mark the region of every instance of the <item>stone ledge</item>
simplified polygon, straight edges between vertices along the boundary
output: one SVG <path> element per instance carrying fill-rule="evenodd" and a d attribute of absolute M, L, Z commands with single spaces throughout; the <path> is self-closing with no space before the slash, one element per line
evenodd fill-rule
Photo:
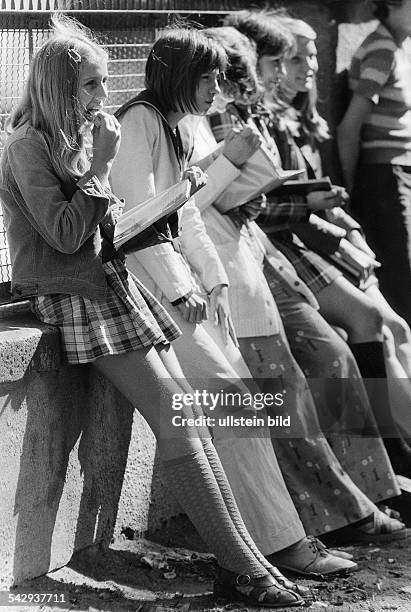
<path fill-rule="evenodd" d="M 178 512 L 178 508 L 161 482 L 161 471 L 155 462 L 155 439 L 146 422 L 111 384 L 91 366 L 68 366 L 61 361 L 58 329 L 42 324 L 19 305 L 24 314 L 9 311 L 9 317 L 0 319 L 0 516 L 0 589 L 4 589 L 67 564 L 74 552 L 96 544 L 110 545 L 127 528 L 143 533 L 150 527 L 154 528 Z"/>
<path fill-rule="evenodd" d="M 16 312 L 10 310 L 8 318 L 0 318 L 0 382 L 4 383 L 19 380 L 33 371 L 42 372 L 56 370 L 61 367 L 59 331 L 54 327 L 42 324 L 32 314 L 28 314 L 26 309 L 23 314 L 18 317 Z"/>
<path fill-rule="evenodd" d="M 18 302 L 8 302 L 2 303 L 0 299 L 0 319 L 12 318 L 23 315 L 31 314 L 30 301 L 26 300 Z"/>

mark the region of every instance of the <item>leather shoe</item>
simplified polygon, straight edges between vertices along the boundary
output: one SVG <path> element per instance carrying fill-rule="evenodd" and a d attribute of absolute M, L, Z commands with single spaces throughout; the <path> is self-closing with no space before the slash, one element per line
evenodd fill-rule
<path fill-rule="evenodd" d="M 315 578 L 320 578 L 324 576 L 331 576 L 346 575 L 358 569 L 358 565 L 353 561 L 332 555 L 329 552 L 322 543 L 312 536 L 307 536 L 294 545 L 271 555 L 266 559 L 281 570 L 288 570 L 300 575 Z"/>

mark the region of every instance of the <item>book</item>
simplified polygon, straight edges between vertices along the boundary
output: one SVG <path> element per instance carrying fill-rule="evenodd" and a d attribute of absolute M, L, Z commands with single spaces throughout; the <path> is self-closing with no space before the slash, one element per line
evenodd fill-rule
<path fill-rule="evenodd" d="M 294 178 L 303 173 L 305 170 L 285 170 L 281 169 L 281 161 L 264 144 L 260 147 L 241 168 L 241 173 L 223 192 L 216 200 L 214 204 L 221 213 L 225 213 L 232 209 L 242 205 L 256 197 L 268 192 L 281 185 L 286 181 Z"/>
<path fill-rule="evenodd" d="M 162 218 L 167 217 L 176 211 L 190 199 L 192 186 L 191 182 L 187 178 L 183 180 L 149 199 L 140 203 L 121 215 L 116 224 L 114 236 L 114 245 L 117 250 L 124 246 L 127 251 L 127 243 L 133 239 Z"/>
<path fill-rule="evenodd" d="M 329 255 L 329 259 L 361 288 L 373 274 L 376 268 L 381 267 L 381 264 L 376 260 L 350 243 L 342 250 L 338 250 L 334 253 Z"/>
<path fill-rule="evenodd" d="M 296 180 L 288 180 L 272 190 L 271 192 L 267 193 L 267 198 L 271 195 L 276 197 L 280 196 L 299 195 L 307 196 L 306 195 L 315 191 L 330 191 L 332 188 L 332 184 L 329 177 L 324 177 L 320 179 Z"/>

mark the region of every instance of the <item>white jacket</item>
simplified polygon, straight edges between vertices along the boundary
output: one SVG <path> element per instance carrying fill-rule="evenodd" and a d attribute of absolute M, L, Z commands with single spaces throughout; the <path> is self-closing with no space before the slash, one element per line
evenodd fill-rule
<path fill-rule="evenodd" d="M 292 264 L 273 246 L 264 233 L 255 223 L 251 223 L 248 230 L 244 225 L 240 232 L 229 217 L 220 213 L 212 204 L 226 188 L 242 172 L 219 152 L 207 169 L 208 178 L 207 185 L 196 194 L 196 204 L 200 209 L 208 233 L 214 243 L 226 269 L 230 284 L 229 296 L 231 312 L 238 337 L 246 337 L 267 336 L 279 333 L 280 327 L 280 315 L 263 272 L 264 258 L 268 258 L 281 280 L 299 301 L 305 300 L 313 306 L 318 307 L 315 298 L 309 289 L 299 278 Z M 183 119 L 180 125 L 185 137 L 190 143 L 191 156 L 189 162 L 194 164 L 210 155 L 218 147 L 206 118 L 188 116 Z M 295 288 L 298 281 L 298 292 Z"/>
<path fill-rule="evenodd" d="M 127 266 L 161 302 L 165 297 L 171 302 L 187 294 L 192 290 L 197 291 L 201 290 L 198 286 L 189 266 L 197 273 L 205 290 L 209 293 L 217 284 L 228 284 L 228 279 L 216 250 L 205 229 L 200 214 L 192 199 L 179 211 L 179 222 L 182 233 L 181 238 L 176 239 L 175 250 L 170 243 L 164 243 L 138 251 L 127 256 Z M 120 149 L 113 164 L 110 180 L 114 192 L 126 201 L 126 210 L 162 191 L 180 180 L 181 173 L 170 137 L 164 130 L 161 118 L 155 110 L 140 104 L 129 108 L 121 118 L 122 134 Z"/>

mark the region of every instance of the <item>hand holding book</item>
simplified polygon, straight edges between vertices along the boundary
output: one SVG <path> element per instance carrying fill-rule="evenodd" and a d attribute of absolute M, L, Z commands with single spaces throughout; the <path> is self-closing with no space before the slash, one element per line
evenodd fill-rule
<path fill-rule="evenodd" d="M 196 166 L 192 166 L 186 170 L 183 175 L 183 179 L 188 179 L 191 184 L 190 193 L 190 197 L 192 196 L 207 183 L 207 174 L 200 167 Z"/>
<path fill-rule="evenodd" d="M 125 252 L 129 252 L 141 248 L 138 237 L 143 232 L 152 226 L 159 220 L 167 218 L 175 212 L 189 200 L 191 196 L 199 190 L 206 182 L 206 175 L 198 168 L 193 167 L 186 172 L 186 178 L 153 197 L 145 201 L 138 204 L 120 216 L 115 227 L 114 240 L 114 245 L 116 249 L 122 247 Z"/>
<path fill-rule="evenodd" d="M 355 246 L 344 237 L 340 242 L 338 250 L 329 257 L 336 265 L 350 277 L 351 277 L 360 285 L 366 281 L 373 273 L 375 269 L 381 267 L 381 265 L 377 260 Z"/>

